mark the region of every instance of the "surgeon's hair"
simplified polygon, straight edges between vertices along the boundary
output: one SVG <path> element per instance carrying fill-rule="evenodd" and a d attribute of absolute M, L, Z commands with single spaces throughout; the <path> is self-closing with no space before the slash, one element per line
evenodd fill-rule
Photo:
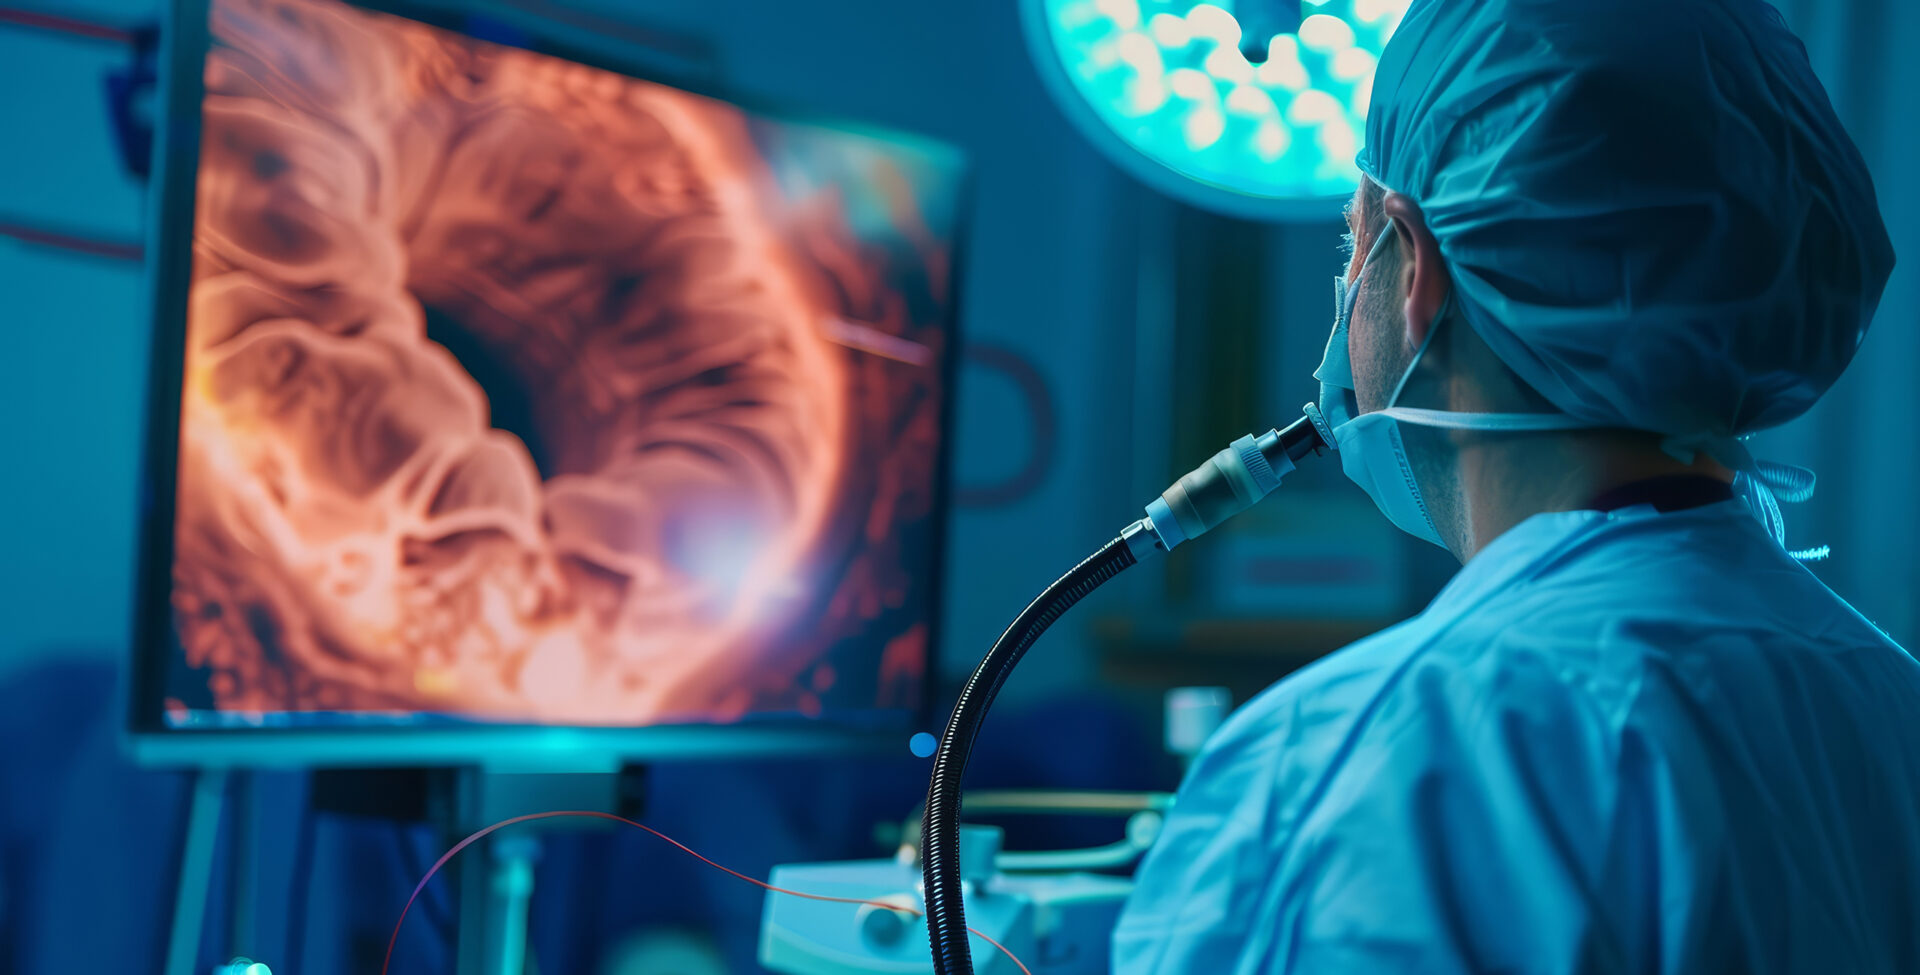
<path fill-rule="evenodd" d="M 1363 230 L 1365 240 L 1354 240 L 1355 247 L 1370 246 L 1386 228 L 1387 220 L 1384 210 L 1385 189 L 1370 177 L 1363 174 L 1361 179 L 1356 221 Z"/>
<path fill-rule="evenodd" d="M 1377 237 L 1386 228 L 1386 218 L 1382 208 L 1386 191 L 1370 178 L 1362 174 L 1358 197 L 1350 201 L 1347 208 L 1351 220 L 1348 232 L 1344 235 L 1345 255 L 1349 262 L 1357 255 L 1364 257 Z"/>

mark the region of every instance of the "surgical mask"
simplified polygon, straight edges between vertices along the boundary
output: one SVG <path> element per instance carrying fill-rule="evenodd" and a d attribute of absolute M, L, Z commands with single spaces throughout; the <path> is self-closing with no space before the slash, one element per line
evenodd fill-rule
<path fill-rule="evenodd" d="M 1389 223 L 1351 282 L 1344 274 L 1336 278 L 1336 319 L 1326 352 L 1314 375 L 1321 383 L 1320 410 L 1332 434 L 1345 474 L 1368 494 L 1382 512 L 1398 529 L 1445 549 L 1445 545 L 1420 490 L 1404 442 L 1401 423 L 1452 429 L 1510 432 L 1583 429 L 1593 425 L 1564 414 L 1467 413 L 1403 407 L 1396 405 L 1410 375 L 1420 362 L 1451 307 L 1451 294 L 1430 324 L 1420 348 L 1383 409 L 1361 415 L 1354 391 L 1348 343 L 1349 328 L 1363 274 L 1394 236 Z"/>

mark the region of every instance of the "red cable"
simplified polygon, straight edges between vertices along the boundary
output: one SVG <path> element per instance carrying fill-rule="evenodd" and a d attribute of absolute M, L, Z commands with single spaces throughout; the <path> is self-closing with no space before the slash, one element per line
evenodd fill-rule
<path fill-rule="evenodd" d="M 0 237 L 8 237 L 28 243 L 54 247 L 107 258 L 126 261 L 140 261 L 143 257 L 144 248 L 138 244 L 116 242 L 77 236 L 44 229 L 0 221 Z"/>
<path fill-rule="evenodd" d="M 388 975 L 388 969 L 401 927 L 410 908 L 433 876 L 458 853 L 484 836 L 508 826 L 528 821 L 561 817 L 597 818 L 621 823 L 647 832 L 714 868 L 772 892 L 820 901 L 874 906 L 922 917 L 923 912 L 877 901 L 810 894 L 773 886 L 717 863 L 655 829 L 624 817 L 597 811 L 551 811 L 514 817 L 483 828 L 462 840 L 435 861 L 415 887 L 395 925 L 383 963 L 381 975 Z M 1023 975 L 1033 975 L 1025 965 L 1008 949 L 992 938 L 969 926 L 967 930 L 999 950 L 1010 959 Z"/>
<path fill-rule="evenodd" d="M 133 43 L 133 32 L 100 24 L 47 13 L 9 8 L 0 8 L 0 23 L 7 23 L 68 33 L 99 40 L 128 44 Z"/>
<path fill-rule="evenodd" d="M 143 248 L 139 245 L 87 238 L 29 226 L 0 222 L 0 235 L 30 243 L 54 247 L 123 261 L 140 261 L 143 256 Z M 103 41 L 132 45 L 136 37 L 132 31 L 88 21 L 36 11 L 0 7 L 0 23 L 50 30 Z"/>

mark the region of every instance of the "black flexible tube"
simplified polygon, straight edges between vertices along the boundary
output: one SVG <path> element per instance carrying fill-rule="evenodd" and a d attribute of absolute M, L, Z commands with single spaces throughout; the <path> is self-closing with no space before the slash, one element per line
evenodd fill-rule
<path fill-rule="evenodd" d="M 1147 508 L 1147 518 L 1138 521 L 1046 589 L 1015 620 L 998 639 L 962 689 L 936 753 L 921 824 L 921 855 L 929 939 L 936 975 L 973 975 L 965 918 L 959 849 L 960 787 L 979 728 L 1005 680 L 1029 648 L 1061 614 L 1150 551 L 1168 551 L 1188 538 L 1197 537 L 1256 503 L 1279 486 L 1281 477 L 1303 458 L 1333 446 L 1331 434 L 1315 405 L 1307 404 L 1303 417 L 1282 430 L 1242 438 L 1184 477 Z"/>
<path fill-rule="evenodd" d="M 995 643 L 963 687 L 935 755 L 922 826 L 922 862 L 929 937 L 936 975 L 973 975 L 965 921 L 958 850 L 961 783 L 979 729 L 1000 688 L 1029 647 L 1070 607 L 1137 561 L 1124 536 L 1111 541 L 1052 584 L 1021 613 Z"/>

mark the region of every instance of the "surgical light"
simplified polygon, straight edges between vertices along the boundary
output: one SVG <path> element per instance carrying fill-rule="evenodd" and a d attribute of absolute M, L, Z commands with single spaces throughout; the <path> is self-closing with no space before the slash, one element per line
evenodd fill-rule
<path fill-rule="evenodd" d="M 1283 218 L 1327 215 L 1330 201 L 1350 194 L 1360 178 L 1353 159 L 1365 122 L 1378 57 L 1411 0 L 1022 0 L 1029 45 L 1050 90 L 1077 127 L 1107 156 L 1152 187 L 1194 205 L 1240 217 Z"/>

